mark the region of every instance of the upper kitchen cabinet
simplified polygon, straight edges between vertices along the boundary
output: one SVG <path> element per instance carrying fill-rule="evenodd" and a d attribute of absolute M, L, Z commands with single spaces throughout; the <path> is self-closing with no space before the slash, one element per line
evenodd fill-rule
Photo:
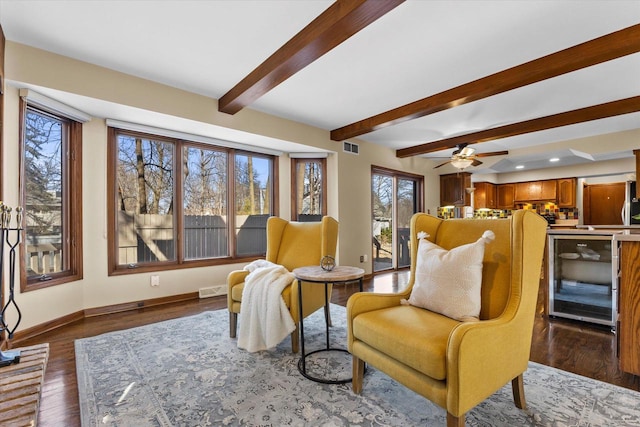
<path fill-rule="evenodd" d="M 470 206 L 470 196 L 465 189 L 471 187 L 471 173 L 460 172 L 459 173 L 440 175 L 440 206 L 448 206 L 452 205 L 457 206 Z"/>
<path fill-rule="evenodd" d="M 515 184 L 508 183 L 506 184 L 500 184 L 496 186 L 497 200 L 497 209 L 514 209 L 514 204 Z"/>
<path fill-rule="evenodd" d="M 558 207 L 563 208 L 570 208 L 575 207 L 576 203 L 576 198 L 577 178 L 564 178 L 557 180 L 557 201 Z"/>
<path fill-rule="evenodd" d="M 476 209 L 485 208 L 494 209 L 497 207 L 496 190 L 496 185 L 492 183 L 488 182 L 477 182 L 472 185 L 476 188 L 473 194 L 474 198 L 474 206 Z"/>
<path fill-rule="evenodd" d="M 556 200 L 557 192 L 557 180 L 546 180 L 544 181 L 536 181 L 516 183 L 515 186 L 515 201 L 545 201 Z"/>

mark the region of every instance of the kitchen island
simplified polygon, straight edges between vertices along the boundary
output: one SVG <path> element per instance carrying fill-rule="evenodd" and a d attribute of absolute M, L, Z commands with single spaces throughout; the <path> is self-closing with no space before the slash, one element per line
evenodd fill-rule
<path fill-rule="evenodd" d="M 618 353 L 621 370 L 640 376 L 640 230 L 634 230 L 626 229 L 621 233 L 614 235 L 614 242 L 619 245 L 619 278 L 617 331 Z"/>

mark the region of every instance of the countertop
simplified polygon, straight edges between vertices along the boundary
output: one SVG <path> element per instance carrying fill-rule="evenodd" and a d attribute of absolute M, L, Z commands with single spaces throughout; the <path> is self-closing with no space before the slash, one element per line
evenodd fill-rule
<path fill-rule="evenodd" d="M 604 229 L 596 229 L 592 230 L 586 229 L 561 229 L 547 228 L 547 235 L 614 235 L 619 234 L 624 232 L 626 230 Z"/>
<path fill-rule="evenodd" d="M 616 229 L 612 228 L 606 229 L 595 229 L 591 230 L 586 228 L 572 229 L 547 229 L 547 235 L 581 235 L 612 236 L 613 242 L 622 241 L 640 241 L 640 228 L 633 228 L 626 228 L 624 229 L 620 228 Z"/>
<path fill-rule="evenodd" d="M 585 229 L 619 229 L 640 230 L 640 225 L 576 225 L 576 228 Z"/>

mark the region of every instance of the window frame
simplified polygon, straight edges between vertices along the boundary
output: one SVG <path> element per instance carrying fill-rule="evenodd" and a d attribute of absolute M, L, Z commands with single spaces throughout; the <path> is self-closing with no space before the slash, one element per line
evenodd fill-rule
<path fill-rule="evenodd" d="M 269 216 L 277 216 L 279 203 L 278 190 L 278 156 L 254 152 L 186 139 L 165 136 L 109 126 L 107 133 L 107 192 L 108 272 L 110 276 L 211 266 L 248 262 L 263 257 L 265 253 L 248 256 L 236 256 L 237 239 L 235 225 L 235 154 L 264 157 L 271 161 L 272 183 L 272 208 Z M 174 167 L 173 171 L 174 181 L 174 226 L 176 259 L 169 261 L 140 263 L 132 267 L 118 263 L 117 220 L 117 186 L 118 134 L 142 137 L 148 139 L 171 142 L 174 144 Z M 183 228 L 184 222 L 183 189 L 183 159 L 185 147 L 200 147 L 211 150 L 225 151 L 228 155 L 227 162 L 227 229 L 229 253 L 227 256 L 211 258 L 185 259 Z"/>
<path fill-rule="evenodd" d="M 291 217 L 292 221 L 299 221 L 298 202 L 298 182 L 297 171 L 298 165 L 312 162 L 316 163 L 320 163 L 321 167 L 322 180 L 321 185 L 321 216 L 327 216 L 327 158 L 291 158 Z"/>
<path fill-rule="evenodd" d="M 38 276 L 27 277 L 26 250 L 26 226 L 22 229 L 21 238 L 24 243 L 20 247 L 20 284 L 21 292 L 26 292 L 41 289 L 83 279 L 82 194 L 82 136 L 83 124 L 71 118 L 40 105 L 33 106 L 21 96 L 19 117 L 20 139 L 19 155 L 20 161 L 19 174 L 20 196 L 20 205 L 26 210 L 25 161 L 24 163 L 26 137 L 25 132 L 26 116 L 29 110 L 52 117 L 65 123 L 66 133 L 63 143 L 62 170 L 63 187 L 62 192 L 62 214 L 63 266 L 62 271 Z M 27 221 L 25 216 L 22 221 Z"/>

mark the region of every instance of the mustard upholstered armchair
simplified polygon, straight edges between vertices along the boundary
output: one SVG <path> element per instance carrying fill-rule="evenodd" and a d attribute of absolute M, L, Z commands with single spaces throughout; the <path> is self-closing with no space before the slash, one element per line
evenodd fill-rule
<path fill-rule="evenodd" d="M 411 270 L 408 288 L 400 294 L 355 293 L 347 303 L 348 348 L 353 357 L 353 391 L 360 394 L 363 384 L 364 363 L 369 364 L 446 410 L 448 426 L 464 426 L 465 413 L 511 381 L 516 406 L 523 409 L 526 405 L 524 397 L 523 376 L 528 364 L 547 223 L 543 218 L 531 211 L 514 211 L 510 219 L 485 220 L 463 219 L 443 220 L 421 213 L 413 215 L 411 223 Z M 416 276 L 416 262 L 418 246 L 417 232 L 423 231 L 429 234 L 429 240 L 447 250 L 476 241 L 486 229 L 495 232 L 495 240 L 486 245 L 483 259 L 480 320 L 461 322 L 413 305 L 401 305 L 400 300 L 409 298 Z"/>
<path fill-rule="evenodd" d="M 266 260 L 283 266 L 290 271 L 299 267 L 320 265 L 321 258 L 326 255 L 335 257 L 338 234 L 338 222 L 331 217 L 325 215 L 320 222 L 290 222 L 277 217 L 270 217 L 267 222 L 267 241 Z M 231 272 L 227 278 L 228 289 L 227 296 L 230 324 L 230 334 L 231 338 L 236 338 L 237 318 L 240 312 L 245 278 L 250 272 L 243 270 Z M 303 312 L 306 317 L 325 305 L 324 287 L 303 282 Z M 291 285 L 286 287 L 282 295 L 296 325 L 299 324 L 298 282 L 294 280 Z M 299 337 L 298 327 L 291 335 L 293 353 L 298 353 Z M 329 296 L 332 289 L 329 285 Z"/>

